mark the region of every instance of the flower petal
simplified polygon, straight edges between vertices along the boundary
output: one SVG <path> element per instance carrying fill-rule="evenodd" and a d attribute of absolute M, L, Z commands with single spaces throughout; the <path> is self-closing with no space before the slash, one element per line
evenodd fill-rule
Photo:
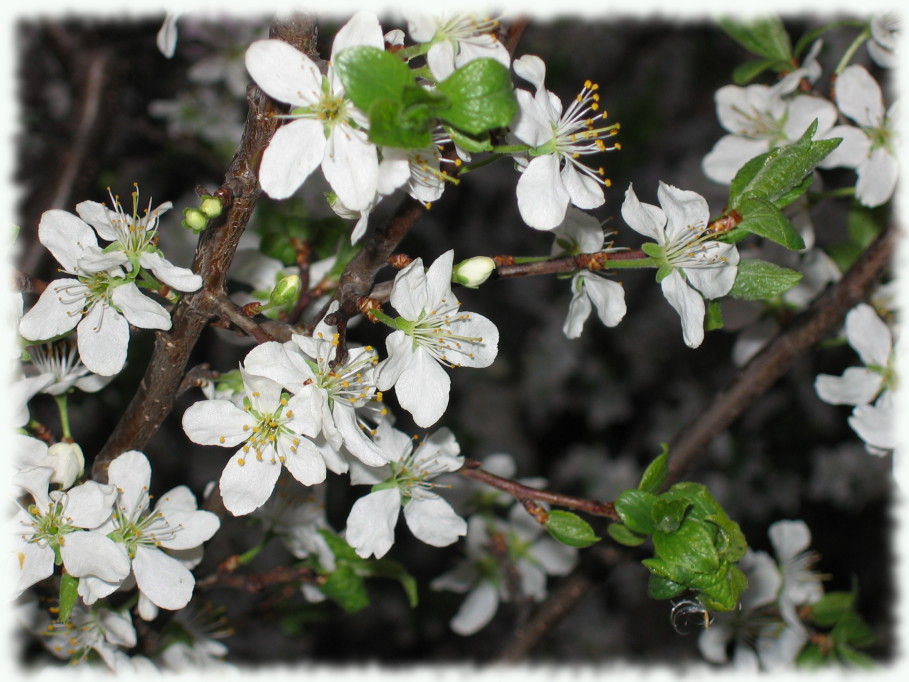
<path fill-rule="evenodd" d="M 263 190 L 273 199 L 285 199 L 292 195 L 303 183 L 322 161 L 326 145 L 322 122 L 312 119 L 297 119 L 280 127 L 276 132 L 263 155 L 259 171 L 259 180 Z"/>
<path fill-rule="evenodd" d="M 157 302 L 142 294 L 137 286 L 131 282 L 114 288 L 111 297 L 113 304 L 118 308 L 129 323 L 139 328 L 167 330 L 171 328 L 171 318 L 167 310 Z"/>
<path fill-rule="evenodd" d="M 243 427 L 253 421 L 246 412 L 229 400 L 217 399 L 197 401 L 184 412 L 182 423 L 185 433 L 193 442 L 203 445 L 216 445 L 231 447 L 246 441 L 251 432 Z"/>
<path fill-rule="evenodd" d="M 890 356 L 892 348 L 892 341 L 890 328 L 878 315 L 873 307 L 867 304 L 859 304 L 847 314 L 845 324 L 847 339 L 865 364 L 886 367 L 890 361 Z"/>
<path fill-rule="evenodd" d="M 490 583 L 485 581 L 476 586 L 469 594 L 450 623 L 452 630 L 463 637 L 476 633 L 491 621 L 499 605 L 498 589 Z"/>
<path fill-rule="evenodd" d="M 170 610 L 179 610 L 186 606 L 191 599 L 195 583 L 192 573 L 176 560 L 160 550 L 139 545 L 136 549 L 136 554 L 133 560 L 133 569 L 139 590 L 158 607 Z"/>
<path fill-rule="evenodd" d="M 631 183 L 626 191 L 621 211 L 624 221 L 637 232 L 656 241 L 661 245 L 664 241 L 664 235 L 666 224 L 666 214 L 657 206 L 640 202 L 633 190 Z"/>
<path fill-rule="evenodd" d="M 229 460 L 222 473 L 219 484 L 222 498 L 227 509 L 236 516 L 247 514 L 262 506 L 270 497 L 281 471 L 282 467 L 273 451 L 265 451 L 260 459 L 252 449 L 247 453 L 242 448 Z"/>
<path fill-rule="evenodd" d="M 99 302 L 92 307 L 78 325 L 77 344 L 81 361 L 91 372 L 104 376 L 116 375 L 125 365 L 129 340 L 129 324 L 123 316 L 105 303 Z"/>
<path fill-rule="evenodd" d="M 194 292 L 202 287 L 202 278 L 189 269 L 174 265 L 164 258 L 160 252 L 143 251 L 139 256 L 140 265 L 149 270 L 163 283 L 178 291 L 185 292 Z"/>
<path fill-rule="evenodd" d="M 77 531 L 65 535 L 65 541 L 61 546 L 61 557 L 68 573 L 76 577 L 92 575 L 106 582 L 121 582 L 127 578 L 131 569 L 131 563 L 123 547 L 101 533 L 85 531 Z"/>
<path fill-rule="evenodd" d="M 536 229 L 550 230 L 558 226 L 564 219 L 570 198 L 561 178 L 558 156 L 548 154 L 532 159 L 518 180 L 516 191 L 520 215 L 526 224 Z"/>
<path fill-rule="evenodd" d="M 81 314 L 86 299 L 87 287 L 74 278 L 64 278 L 52 281 L 39 298 L 35 305 L 23 315 L 19 322 L 19 333 L 28 340 L 38 341 L 52 338 L 72 330 L 82 318 Z"/>
<path fill-rule="evenodd" d="M 39 223 L 38 234 L 40 242 L 49 250 L 66 271 L 75 272 L 77 268 L 77 262 L 87 251 L 98 251 L 97 238 L 93 230 L 82 220 L 76 216 L 63 210 L 53 209 L 43 213 Z"/>
<path fill-rule="evenodd" d="M 253 42 L 246 51 L 245 60 L 247 70 L 262 90 L 275 99 L 299 107 L 311 106 L 321 99 L 322 76 L 317 66 L 303 53 L 284 41 L 271 39 Z"/>
<path fill-rule="evenodd" d="M 463 518 L 457 515 L 448 502 L 438 496 L 423 498 L 411 498 L 404 506 L 404 518 L 413 535 L 423 542 L 436 547 L 445 547 L 457 541 L 459 537 L 466 535 L 467 525 Z"/>
<path fill-rule="evenodd" d="M 378 182 L 378 154 L 375 145 L 370 142 L 363 131 L 355 130 L 346 124 L 337 124 L 329 138 L 322 161 L 322 170 L 327 180 L 343 204 L 350 210 L 359 211 L 367 208 L 376 197 Z"/>
<path fill-rule="evenodd" d="M 681 319 L 684 341 L 689 347 L 696 348 L 703 342 L 704 334 L 703 322 L 706 310 L 703 298 L 691 287 L 686 283 L 679 271 L 674 271 L 661 281 L 662 291 L 667 300 L 678 313 Z"/>
<path fill-rule="evenodd" d="M 379 559 L 386 554 L 394 543 L 394 528 L 397 522 L 401 504 L 401 496 L 398 488 L 388 488 L 367 494 L 355 502 L 348 516 L 345 538 L 361 558 L 367 558 L 372 555 Z"/>
<path fill-rule="evenodd" d="M 814 385 L 816 392 L 822 401 L 835 405 L 862 405 L 870 403 L 877 395 L 883 386 L 883 376 L 866 368 L 853 367 L 847 369 L 841 377 L 825 374 L 821 374 L 816 377 Z"/>

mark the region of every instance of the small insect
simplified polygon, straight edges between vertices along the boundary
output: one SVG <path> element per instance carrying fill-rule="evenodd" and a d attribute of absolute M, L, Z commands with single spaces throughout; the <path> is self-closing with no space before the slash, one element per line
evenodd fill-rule
<path fill-rule="evenodd" d="M 690 599 L 686 599 L 678 602 L 674 603 L 670 616 L 671 623 L 676 632 L 681 635 L 688 634 L 695 628 L 699 628 L 703 626 L 704 631 L 708 630 L 714 619 L 700 601 Z"/>

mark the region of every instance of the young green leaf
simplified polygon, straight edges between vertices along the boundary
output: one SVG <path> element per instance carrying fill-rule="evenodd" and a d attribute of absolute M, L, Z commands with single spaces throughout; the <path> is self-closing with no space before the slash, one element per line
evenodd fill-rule
<path fill-rule="evenodd" d="M 651 535 L 656 529 L 651 513 L 651 509 L 657 498 L 654 494 L 640 490 L 633 489 L 622 492 L 615 503 L 615 509 L 624 523 L 634 532 L 644 535 Z"/>
<path fill-rule="evenodd" d="M 447 78 L 437 85 L 437 90 L 447 96 L 450 102 L 450 108 L 439 112 L 439 117 L 446 123 L 470 135 L 478 136 L 493 128 L 508 126 L 517 112 L 517 103 L 508 69 L 494 59 L 481 58 L 472 61 L 455 71 Z"/>
<path fill-rule="evenodd" d="M 409 149 L 426 147 L 432 143 L 431 131 L 431 113 L 424 104 L 421 109 L 412 108 L 408 113 L 400 102 L 387 99 L 374 101 L 368 111 L 370 128 L 369 139 L 376 145 Z M 423 115 L 413 115 L 418 113 Z"/>
<path fill-rule="evenodd" d="M 768 299 L 781 294 L 795 286 L 803 277 L 802 273 L 758 259 L 744 259 L 739 262 L 736 279 L 728 295 L 732 297 L 744 300 L 759 300 Z"/>
<path fill-rule="evenodd" d="M 744 219 L 737 228 L 753 233 L 782 245 L 790 250 L 800 250 L 805 248 L 804 241 L 792 224 L 772 202 L 759 196 L 751 195 L 743 198 L 739 204 L 738 208 Z"/>
<path fill-rule="evenodd" d="M 360 45 L 342 50 L 333 60 L 333 68 L 344 86 L 347 97 L 364 112 L 368 112 L 373 103 L 383 99 L 401 103 L 405 87 L 415 84 L 415 77 L 407 64 L 393 54 L 372 46 Z"/>
<path fill-rule="evenodd" d="M 643 474 L 638 487 L 640 490 L 656 494 L 662 487 L 668 473 L 668 444 L 662 442 L 661 446 L 663 450 L 661 454 L 650 463 Z"/>
<path fill-rule="evenodd" d="M 725 18 L 718 21 L 722 29 L 736 41 L 752 52 L 764 57 L 789 63 L 792 58 L 791 43 L 787 31 L 778 17 L 772 17 L 745 21 Z"/>
<path fill-rule="evenodd" d="M 335 601 L 348 613 L 354 613 L 368 606 L 370 602 L 362 579 L 349 563 L 339 563 L 336 568 L 320 586 L 320 590 L 327 597 Z"/>
<path fill-rule="evenodd" d="M 646 540 L 646 536 L 635 533 L 625 525 L 620 523 L 612 523 L 607 527 L 607 531 L 611 538 L 620 544 L 631 547 L 638 546 Z"/>
<path fill-rule="evenodd" d="M 589 547 L 602 539 L 595 535 L 591 526 L 576 514 L 561 510 L 554 510 L 549 512 L 549 516 L 544 526 L 553 538 L 562 543 L 574 547 Z"/>
<path fill-rule="evenodd" d="M 720 565 L 719 558 L 714 543 L 713 535 L 707 529 L 703 523 L 687 518 L 676 531 L 668 532 L 656 531 L 653 535 L 653 540 L 656 556 L 668 563 L 680 566 L 694 573 L 709 573 L 717 571 Z"/>

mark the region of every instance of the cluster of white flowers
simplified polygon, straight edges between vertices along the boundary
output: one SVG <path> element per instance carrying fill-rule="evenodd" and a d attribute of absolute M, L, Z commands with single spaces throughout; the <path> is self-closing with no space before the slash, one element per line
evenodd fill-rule
<path fill-rule="evenodd" d="M 898 149 L 898 101 L 885 108 L 881 88 L 864 66 L 853 64 L 843 69 L 833 81 L 835 103 L 823 97 L 804 93 L 798 86 L 803 78 L 812 84 L 820 78 L 821 68 L 816 59 L 823 43 L 817 41 L 801 66 L 774 85 L 726 86 L 717 91 L 715 98 L 719 122 L 728 132 L 702 160 L 704 174 L 716 182 L 728 184 L 745 162 L 774 148 L 796 141 L 813 122 L 817 121 L 816 139 L 842 138 L 842 142 L 820 165 L 824 168 L 845 167 L 855 169 L 857 176 L 855 195 L 861 204 L 870 207 L 880 206 L 890 200 L 894 192 L 899 173 Z M 868 43 L 872 55 L 891 54 L 896 40 L 883 22 L 877 21 L 871 24 L 877 39 Z M 853 122 L 837 125 L 839 114 Z"/>

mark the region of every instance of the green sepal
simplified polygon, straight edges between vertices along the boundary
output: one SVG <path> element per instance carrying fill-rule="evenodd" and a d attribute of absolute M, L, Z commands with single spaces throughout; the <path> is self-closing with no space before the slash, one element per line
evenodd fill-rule
<path fill-rule="evenodd" d="M 793 56 L 789 36 L 779 17 L 769 17 L 755 20 L 737 20 L 728 18 L 718 19 L 719 25 L 731 38 L 753 53 L 769 59 L 790 63 Z"/>
<path fill-rule="evenodd" d="M 638 486 L 639 490 L 656 494 L 662 488 L 668 474 L 668 461 L 669 449 L 667 443 L 661 443 L 662 453 L 652 461 L 645 470 Z"/>
<path fill-rule="evenodd" d="M 446 133 L 449 135 L 453 143 L 458 147 L 470 153 L 477 153 L 493 151 L 493 147 L 488 134 L 477 136 L 469 136 L 453 127 L 449 126 L 445 126 Z"/>
<path fill-rule="evenodd" d="M 601 540 L 594 532 L 591 526 L 576 514 L 561 510 L 554 510 L 549 512 L 548 520 L 543 524 L 545 528 L 553 538 L 565 545 L 581 548 L 590 546 Z"/>
<path fill-rule="evenodd" d="M 607 527 L 607 531 L 611 538 L 620 544 L 631 547 L 640 546 L 647 538 L 647 536 L 636 533 L 622 523 L 612 523 Z"/>
<path fill-rule="evenodd" d="M 674 266 L 668 265 L 664 265 L 659 267 L 655 278 L 657 283 L 661 283 L 665 278 L 672 274 L 675 270 Z"/>
<path fill-rule="evenodd" d="M 799 283 L 804 276 L 800 272 L 758 259 L 743 259 L 739 263 L 735 282 L 728 296 L 744 300 L 760 300 L 773 298 L 787 291 Z"/>
<path fill-rule="evenodd" d="M 481 58 L 469 62 L 455 71 L 447 78 L 437 85 L 437 91 L 447 96 L 451 107 L 439 113 L 439 117 L 446 123 L 470 135 L 478 136 L 493 128 L 508 126 L 512 121 L 518 109 L 509 70 L 495 59 Z"/>
<path fill-rule="evenodd" d="M 641 246 L 641 250 L 646 254 L 658 262 L 665 261 L 665 252 L 662 246 L 654 242 L 646 242 Z"/>
<path fill-rule="evenodd" d="M 653 519 L 651 509 L 657 498 L 654 494 L 642 490 L 632 489 L 621 492 L 615 503 L 615 508 L 621 519 L 632 531 L 644 535 L 652 535 L 656 529 Z"/>
<path fill-rule="evenodd" d="M 758 196 L 745 196 L 738 206 L 738 210 L 742 213 L 743 219 L 738 228 L 770 240 L 792 250 L 801 250 L 805 248 L 805 244 L 802 238 L 789 220 L 771 201 Z"/>
<path fill-rule="evenodd" d="M 61 575 L 59 595 L 59 611 L 56 619 L 61 623 L 66 623 L 69 619 L 78 596 L 78 591 L 79 579 L 66 572 Z"/>

